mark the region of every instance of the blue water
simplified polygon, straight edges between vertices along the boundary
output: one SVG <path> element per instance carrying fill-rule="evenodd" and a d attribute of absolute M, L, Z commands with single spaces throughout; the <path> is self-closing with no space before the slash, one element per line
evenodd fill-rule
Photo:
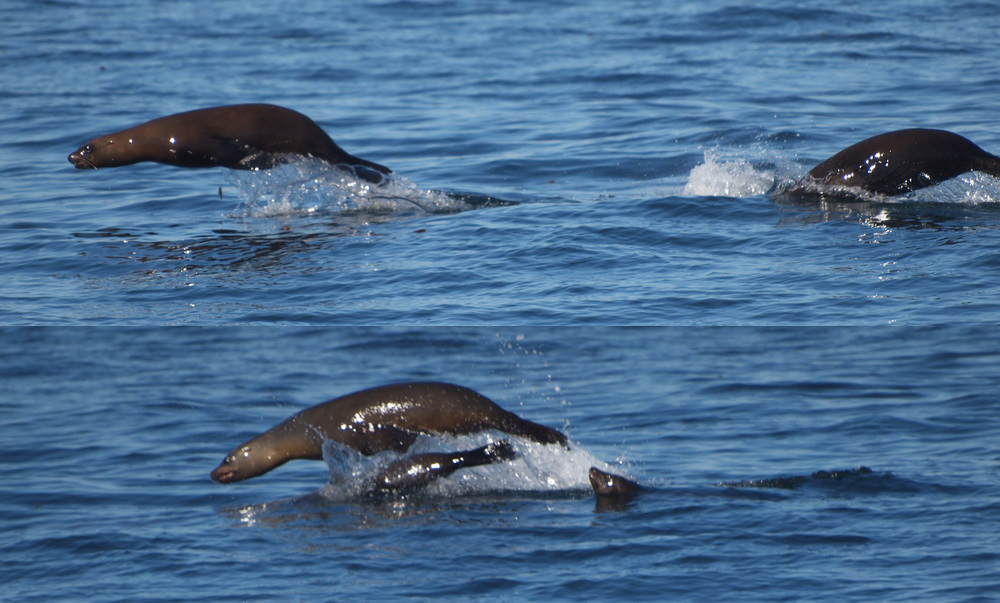
<path fill-rule="evenodd" d="M 1000 13 L 991 2 L 729 2 L 258 2 L 7 0 L 0 35 L 0 324 L 105 327 L 0 330 L 0 599 L 15 601 L 468 600 L 728 600 L 987 601 L 1000 591 L 1000 401 L 1000 228 L 1000 180 L 973 173 L 901 198 L 852 202 L 790 200 L 775 193 L 832 153 L 873 134 L 911 126 L 950 129 L 1000 153 L 996 100 L 1000 91 Z M 517 442 L 517 461 L 457 473 L 417 497 L 376 503 L 343 496 L 354 463 L 294 462 L 246 483 L 217 486 L 207 475 L 231 448 L 308 405 L 379 383 L 429 379 L 461 382 L 525 417 L 566 431 L 572 451 Z M 392 180 L 375 189 L 319 162 L 299 161 L 270 171 L 186 170 L 151 164 L 96 171 L 75 170 L 65 157 L 87 139 L 176 111 L 241 102 L 272 102 L 307 113 L 351 153 L 393 168 Z M 647 489 L 628 505 L 603 505 L 590 492 L 585 472 L 593 464 L 631 476 Z M 425 451 L 482 445 L 489 433 L 419 441 Z M 722 487 L 720 483 L 794 477 L 795 489 Z M 837 481 L 811 477 L 814 472 L 871 468 Z M 604 325 L 667 325 L 673 328 L 621 329 Z M 769 325 L 778 328 L 710 328 L 704 325 Z"/>
<path fill-rule="evenodd" d="M 991 2 L 850 1 L 833 4 L 782 0 L 758 6 L 715 0 L 692 2 L 356 2 L 332 7 L 329 3 L 16 1 L 7 2 L 0 46 L 0 275 L 0 320 L 7 324 L 608 324 L 913 324 L 997 321 L 1000 290 L 1000 181 L 975 173 L 901 199 L 860 203 L 789 203 L 769 194 L 837 150 L 879 132 L 908 127 L 945 127 L 1000 153 L 996 103 L 1000 83 L 999 13 Z M 314 118 L 349 152 L 388 165 L 397 175 L 388 190 L 355 195 L 343 175 L 306 163 L 255 175 L 147 164 L 99 171 L 75 171 L 65 157 L 86 139 L 159 116 L 205 106 L 259 101 L 288 105 Z"/>
<path fill-rule="evenodd" d="M 1000 591 L 999 374 L 1000 346 L 974 327 L 925 330 L 681 329 L 341 329 L 252 328 L 15 330 L 0 332 L 0 392 L 5 420 L 0 425 L 0 582 L 9 601 L 466 600 L 724 600 L 989 601 Z M 475 388 L 522 416 L 566 431 L 574 450 L 515 442 L 522 454 L 516 466 L 476 468 L 457 473 L 425 497 L 382 502 L 343 500 L 341 469 L 328 474 L 320 461 L 294 461 L 263 476 L 238 484 L 214 485 L 207 475 L 231 448 L 307 406 L 363 387 L 412 379 L 446 379 Z M 601 462 L 642 482 L 648 489 L 622 508 L 601 506 L 588 491 L 584 477 L 591 462 Z M 841 480 L 809 479 L 793 490 L 719 487 L 720 482 L 789 477 L 861 466 L 873 471 Z"/>

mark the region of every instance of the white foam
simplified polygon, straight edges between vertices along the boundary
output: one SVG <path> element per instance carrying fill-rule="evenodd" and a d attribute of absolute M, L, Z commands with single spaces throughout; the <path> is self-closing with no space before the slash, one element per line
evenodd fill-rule
<path fill-rule="evenodd" d="M 747 159 L 741 158 L 723 159 L 717 149 L 705 150 L 704 156 L 705 162 L 692 169 L 682 194 L 687 195 L 745 197 L 763 195 L 776 186 L 777 176 L 775 171 L 756 167 Z"/>
<path fill-rule="evenodd" d="M 916 199 L 926 202 L 963 203 L 969 204 L 992 203 L 1000 201 L 1000 179 L 978 172 L 969 172 L 935 186 L 919 190 L 913 193 Z"/>

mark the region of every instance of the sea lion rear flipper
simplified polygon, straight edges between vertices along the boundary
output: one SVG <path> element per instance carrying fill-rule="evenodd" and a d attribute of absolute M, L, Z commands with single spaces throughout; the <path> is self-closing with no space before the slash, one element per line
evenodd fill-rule
<path fill-rule="evenodd" d="M 559 431 L 549 427 L 523 419 L 511 413 L 512 419 L 506 422 L 506 424 L 498 428 L 510 434 L 527 438 L 533 441 L 545 444 L 553 444 L 558 443 L 568 450 L 570 449 L 567 438 L 564 434 Z"/>
<path fill-rule="evenodd" d="M 995 177 L 1000 177 L 1000 158 L 987 153 L 975 160 L 973 169 Z"/>

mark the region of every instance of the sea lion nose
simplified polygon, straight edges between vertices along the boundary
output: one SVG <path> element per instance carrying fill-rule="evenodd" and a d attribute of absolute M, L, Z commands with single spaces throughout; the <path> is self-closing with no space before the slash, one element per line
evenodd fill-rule
<path fill-rule="evenodd" d="M 82 167 L 82 164 L 85 160 L 85 156 L 93 151 L 89 144 L 87 144 L 72 153 L 68 157 L 69 162 L 78 167 Z"/>

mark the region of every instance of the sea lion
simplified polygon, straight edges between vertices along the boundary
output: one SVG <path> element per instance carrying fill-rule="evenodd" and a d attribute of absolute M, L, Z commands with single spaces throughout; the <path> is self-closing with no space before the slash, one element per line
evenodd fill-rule
<path fill-rule="evenodd" d="M 821 483 L 827 481 L 839 481 L 856 478 L 872 474 L 872 470 L 864 465 L 853 469 L 829 471 L 821 470 L 806 476 L 781 477 L 758 480 L 745 480 L 734 482 L 722 482 L 716 485 L 728 488 L 795 489 L 807 483 Z M 592 466 L 589 471 L 589 479 L 595 494 L 599 497 L 612 497 L 624 499 L 630 499 L 644 489 L 641 485 L 622 476 L 600 470 Z"/>
<path fill-rule="evenodd" d="M 425 487 L 438 478 L 446 477 L 460 469 L 494 463 L 515 458 L 516 454 L 509 441 L 503 440 L 472 450 L 455 452 L 431 453 L 418 454 L 393 462 L 376 477 L 371 489 L 366 493 L 370 496 L 385 496 L 402 494 Z"/>
<path fill-rule="evenodd" d="M 757 480 L 743 480 L 735 482 L 720 482 L 720 486 L 735 488 L 761 488 L 784 489 L 792 490 L 809 483 L 820 483 L 826 481 L 841 481 L 847 479 L 852 479 L 872 474 L 873 470 L 865 466 L 860 466 L 853 469 L 838 470 L 830 471 L 821 470 L 813 473 L 808 476 L 800 476 L 780 477 Z"/>
<path fill-rule="evenodd" d="M 592 487 L 596 495 L 600 497 L 611 497 L 630 498 L 634 496 L 641 490 L 641 485 L 622 476 L 599 470 L 595 467 L 591 467 L 589 471 L 589 479 Z"/>
<path fill-rule="evenodd" d="M 310 118 L 291 109 L 269 104 L 242 104 L 199 109 L 158 118 L 121 131 L 94 138 L 69 155 L 68 160 L 79 169 L 117 167 L 148 161 L 189 168 L 220 167 L 243 170 L 266 169 L 287 161 L 290 154 L 318 158 L 333 164 L 351 166 L 358 176 L 373 182 L 381 182 L 383 174 L 391 174 L 390 168 L 347 154 Z"/>
<path fill-rule="evenodd" d="M 234 449 L 211 474 L 212 480 L 222 483 L 237 482 L 263 474 L 293 459 L 322 459 L 323 441 L 333 440 L 355 449 L 366 456 L 387 450 L 406 452 L 420 434 L 465 434 L 492 429 L 546 444 L 559 443 L 568 448 L 566 436 L 554 429 L 525 420 L 503 409 L 484 396 L 468 388 L 452 384 L 432 382 L 417 382 L 381 386 L 349 394 L 306 409 Z"/>
<path fill-rule="evenodd" d="M 852 188 L 887 196 L 899 195 L 931 186 L 969 171 L 978 171 L 1000 178 L 1000 158 L 988 153 L 966 138 L 948 131 L 929 129 L 907 129 L 877 135 L 850 146 L 817 165 L 793 187 L 792 193 L 823 193 L 823 187 Z"/>

